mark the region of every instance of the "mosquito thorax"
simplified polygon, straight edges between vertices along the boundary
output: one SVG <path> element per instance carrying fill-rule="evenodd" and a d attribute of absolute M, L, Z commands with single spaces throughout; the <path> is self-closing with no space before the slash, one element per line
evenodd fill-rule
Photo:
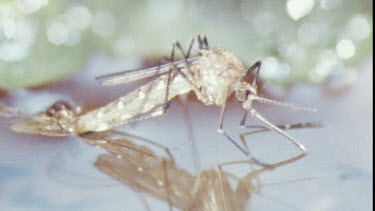
<path fill-rule="evenodd" d="M 202 95 L 206 99 L 200 99 L 203 101 L 205 100 L 207 104 L 211 104 L 222 105 L 225 101 L 227 97 L 228 93 L 234 91 L 233 87 L 246 73 L 246 71 L 240 60 L 234 55 L 230 52 L 225 50 L 219 49 L 215 49 L 211 50 L 201 50 L 200 52 L 202 57 L 199 63 L 191 67 L 194 74 L 194 79 L 198 87 L 200 87 Z"/>

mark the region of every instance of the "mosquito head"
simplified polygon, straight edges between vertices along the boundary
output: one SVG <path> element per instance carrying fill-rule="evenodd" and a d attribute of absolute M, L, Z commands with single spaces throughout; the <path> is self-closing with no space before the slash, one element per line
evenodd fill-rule
<path fill-rule="evenodd" d="M 250 94 L 255 95 L 257 95 L 257 86 L 241 80 L 237 87 L 236 88 L 236 97 L 239 101 L 244 102 L 248 99 L 248 97 Z"/>

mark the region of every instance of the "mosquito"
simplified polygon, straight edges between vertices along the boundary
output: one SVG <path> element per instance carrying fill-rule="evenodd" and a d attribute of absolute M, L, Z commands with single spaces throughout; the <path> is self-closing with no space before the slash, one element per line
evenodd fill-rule
<path fill-rule="evenodd" d="M 110 149 L 113 149 L 112 144 L 107 142 L 102 148 L 109 149 L 112 154 L 105 154 L 99 155 L 95 164 L 99 169 L 132 188 L 168 203 L 170 210 L 174 207 L 184 210 L 245 210 L 245 205 L 254 191 L 261 187 L 256 187 L 251 183 L 260 173 L 272 169 L 265 167 L 252 171 L 244 177 L 238 180 L 237 190 L 233 190 L 229 182 L 230 173 L 226 173 L 221 169 L 225 165 L 231 165 L 241 163 L 248 163 L 248 160 L 218 164 L 218 170 L 204 170 L 198 176 L 194 176 L 184 170 L 180 169 L 173 163 L 166 159 L 157 156 L 150 150 L 133 147 L 134 150 L 116 147 L 115 153 Z M 270 165 L 273 169 L 298 160 L 306 155 L 301 153 L 300 155 L 290 159 Z M 320 123 L 308 123 L 304 125 L 298 124 L 287 126 L 279 126 L 284 129 L 291 129 L 305 127 L 319 127 Z M 265 128 L 247 133 L 252 134 L 269 130 Z"/>
<path fill-rule="evenodd" d="M 248 112 L 259 123 L 266 128 L 281 135 L 298 147 L 304 153 L 306 153 L 306 147 L 291 136 L 270 122 L 254 109 L 253 104 L 255 101 L 310 111 L 315 111 L 315 109 L 297 106 L 290 103 L 280 102 L 258 96 L 257 89 L 257 81 L 261 65 L 259 60 L 247 70 L 236 56 L 227 50 L 209 48 L 208 42 L 206 36 L 201 37 L 198 33 L 191 41 L 186 55 L 178 40 L 173 44 L 170 58 L 164 58 L 168 63 L 155 67 L 126 71 L 102 76 L 97 78 L 103 85 L 110 86 L 128 83 L 147 78 L 153 77 L 152 81 L 144 85 L 122 97 L 96 110 L 89 112 L 77 121 L 78 128 L 84 131 L 103 131 L 112 127 L 161 115 L 166 113 L 169 107 L 171 100 L 177 96 L 193 91 L 199 100 L 206 105 L 214 105 L 221 106 L 221 109 L 217 131 L 222 134 L 243 153 L 256 163 L 263 165 L 226 133 L 223 127 L 223 123 L 227 99 L 234 92 L 237 100 L 241 102 L 245 112 L 240 125 L 241 127 L 245 127 Z M 196 41 L 198 44 L 198 55 L 193 57 L 189 57 Z M 180 52 L 182 60 L 176 60 L 175 52 Z"/>

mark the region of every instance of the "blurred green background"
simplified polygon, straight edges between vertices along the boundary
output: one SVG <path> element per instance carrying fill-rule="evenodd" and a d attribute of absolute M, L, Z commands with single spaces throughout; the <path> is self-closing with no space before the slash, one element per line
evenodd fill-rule
<path fill-rule="evenodd" d="M 132 57 L 143 59 L 169 55 L 171 44 L 177 39 L 186 46 L 193 36 L 197 33 L 208 35 L 210 46 L 228 49 L 233 52 L 248 66 L 257 60 L 263 60 L 262 78 L 271 83 L 283 87 L 288 87 L 300 81 L 316 83 L 325 82 L 338 77 L 343 85 L 355 81 L 357 74 L 355 64 L 362 60 L 372 52 L 372 1 L 368 0 L 359 1 L 343 0 L 287 0 L 281 1 L 259 0 L 218 0 L 214 1 L 180 0 L 140 0 L 136 1 L 124 0 L 92 1 L 40 0 L 21 0 L 15 1 L 1 0 L 0 5 L 0 88 L 7 90 L 36 86 L 66 78 L 70 76 L 81 69 L 92 53 L 100 51 L 118 59 Z"/>

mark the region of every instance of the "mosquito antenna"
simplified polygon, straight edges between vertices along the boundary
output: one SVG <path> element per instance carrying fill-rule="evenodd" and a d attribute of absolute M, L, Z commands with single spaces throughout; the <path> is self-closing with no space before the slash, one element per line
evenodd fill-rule
<path fill-rule="evenodd" d="M 247 109 L 249 110 L 253 118 L 265 127 L 270 130 L 278 133 L 286 138 L 294 144 L 301 150 L 304 152 L 306 152 L 306 148 L 300 143 L 288 134 L 276 126 L 271 123 L 258 113 L 255 109 L 251 108 Z"/>

